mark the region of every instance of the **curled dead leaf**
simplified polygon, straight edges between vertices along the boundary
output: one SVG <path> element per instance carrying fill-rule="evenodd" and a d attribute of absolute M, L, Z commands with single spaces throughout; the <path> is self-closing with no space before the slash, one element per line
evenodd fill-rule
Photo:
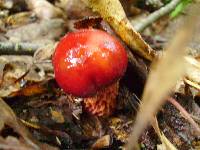
<path fill-rule="evenodd" d="M 135 31 L 131 24 L 127 18 L 119 0 L 99 0 L 101 1 L 93 0 L 81 0 L 83 1 L 90 7 L 95 11 L 96 11 L 112 26 L 115 31 L 122 39 L 132 50 L 145 58 L 149 60 L 153 60 L 153 59 L 156 55 L 155 51 L 144 41 L 139 33 Z"/>

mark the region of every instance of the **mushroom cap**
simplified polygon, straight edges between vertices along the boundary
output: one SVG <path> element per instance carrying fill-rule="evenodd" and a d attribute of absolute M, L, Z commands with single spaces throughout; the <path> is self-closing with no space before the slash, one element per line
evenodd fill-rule
<path fill-rule="evenodd" d="M 100 30 L 94 29 L 82 29 L 77 31 L 68 33 L 61 39 L 56 48 L 52 59 L 55 73 L 55 78 L 60 87 L 66 92 L 75 96 L 86 97 L 95 94 L 99 90 L 111 84 L 120 78 L 125 73 L 127 65 L 127 53 L 122 45 L 117 39 L 106 32 Z"/>

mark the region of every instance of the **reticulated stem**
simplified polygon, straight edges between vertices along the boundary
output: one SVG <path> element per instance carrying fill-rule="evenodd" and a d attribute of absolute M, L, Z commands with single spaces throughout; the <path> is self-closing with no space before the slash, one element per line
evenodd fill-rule
<path fill-rule="evenodd" d="M 119 85 L 119 81 L 118 81 L 113 84 L 99 91 L 96 95 L 91 97 L 86 98 L 85 97 L 83 101 L 85 110 L 89 112 L 91 114 L 99 116 L 107 116 L 111 115 L 114 110 L 116 106 L 116 98 L 118 94 Z"/>

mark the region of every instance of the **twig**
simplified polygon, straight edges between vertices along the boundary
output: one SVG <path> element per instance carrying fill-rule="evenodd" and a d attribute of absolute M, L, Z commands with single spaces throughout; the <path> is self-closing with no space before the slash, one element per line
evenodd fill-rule
<path fill-rule="evenodd" d="M 154 12 L 138 23 L 139 24 L 134 25 L 134 29 L 139 32 L 143 31 L 145 28 L 154 22 L 161 17 L 167 14 L 173 10 L 181 1 L 182 0 L 172 0 L 170 3 L 165 6 Z"/>
<path fill-rule="evenodd" d="M 40 47 L 42 46 L 38 44 L 28 43 L 21 43 L 5 42 L 0 42 L 0 55 L 12 55 L 10 54 L 15 55 L 23 55 L 21 54 L 28 55 L 33 55 L 36 50 Z"/>
<path fill-rule="evenodd" d="M 190 124 L 194 126 L 196 130 L 199 134 L 200 136 L 200 129 L 197 123 L 195 122 L 187 111 L 173 98 L 171 97 L 170 96 L 167 100 L 177 108 L 181 113 L 185 119 L 187 119 Z"/>

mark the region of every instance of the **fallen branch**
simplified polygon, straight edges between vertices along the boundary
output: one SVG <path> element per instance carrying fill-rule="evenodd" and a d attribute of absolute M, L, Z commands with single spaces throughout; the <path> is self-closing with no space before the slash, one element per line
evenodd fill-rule
<path fill-rule="evenodd" d="M 143 31 L 144 29 L 157 20 L 163 16 L 171 12 L 181 1 L 182 0 L 172 0 L 170 3 L 156 11 L 151 14 L 138 23 L 139 24 L 134 25 L 134 29 L 139 32 Z"/>
<path fill-rule="evenodd" d="M 0 42 L 0 55 L 12 55 L 10 54 L 15 55 L 33 55 L 36 50 L 40 47 L 41 47 L 41 45 L 32 43 L 21 43 L 5 42 Z"/>

